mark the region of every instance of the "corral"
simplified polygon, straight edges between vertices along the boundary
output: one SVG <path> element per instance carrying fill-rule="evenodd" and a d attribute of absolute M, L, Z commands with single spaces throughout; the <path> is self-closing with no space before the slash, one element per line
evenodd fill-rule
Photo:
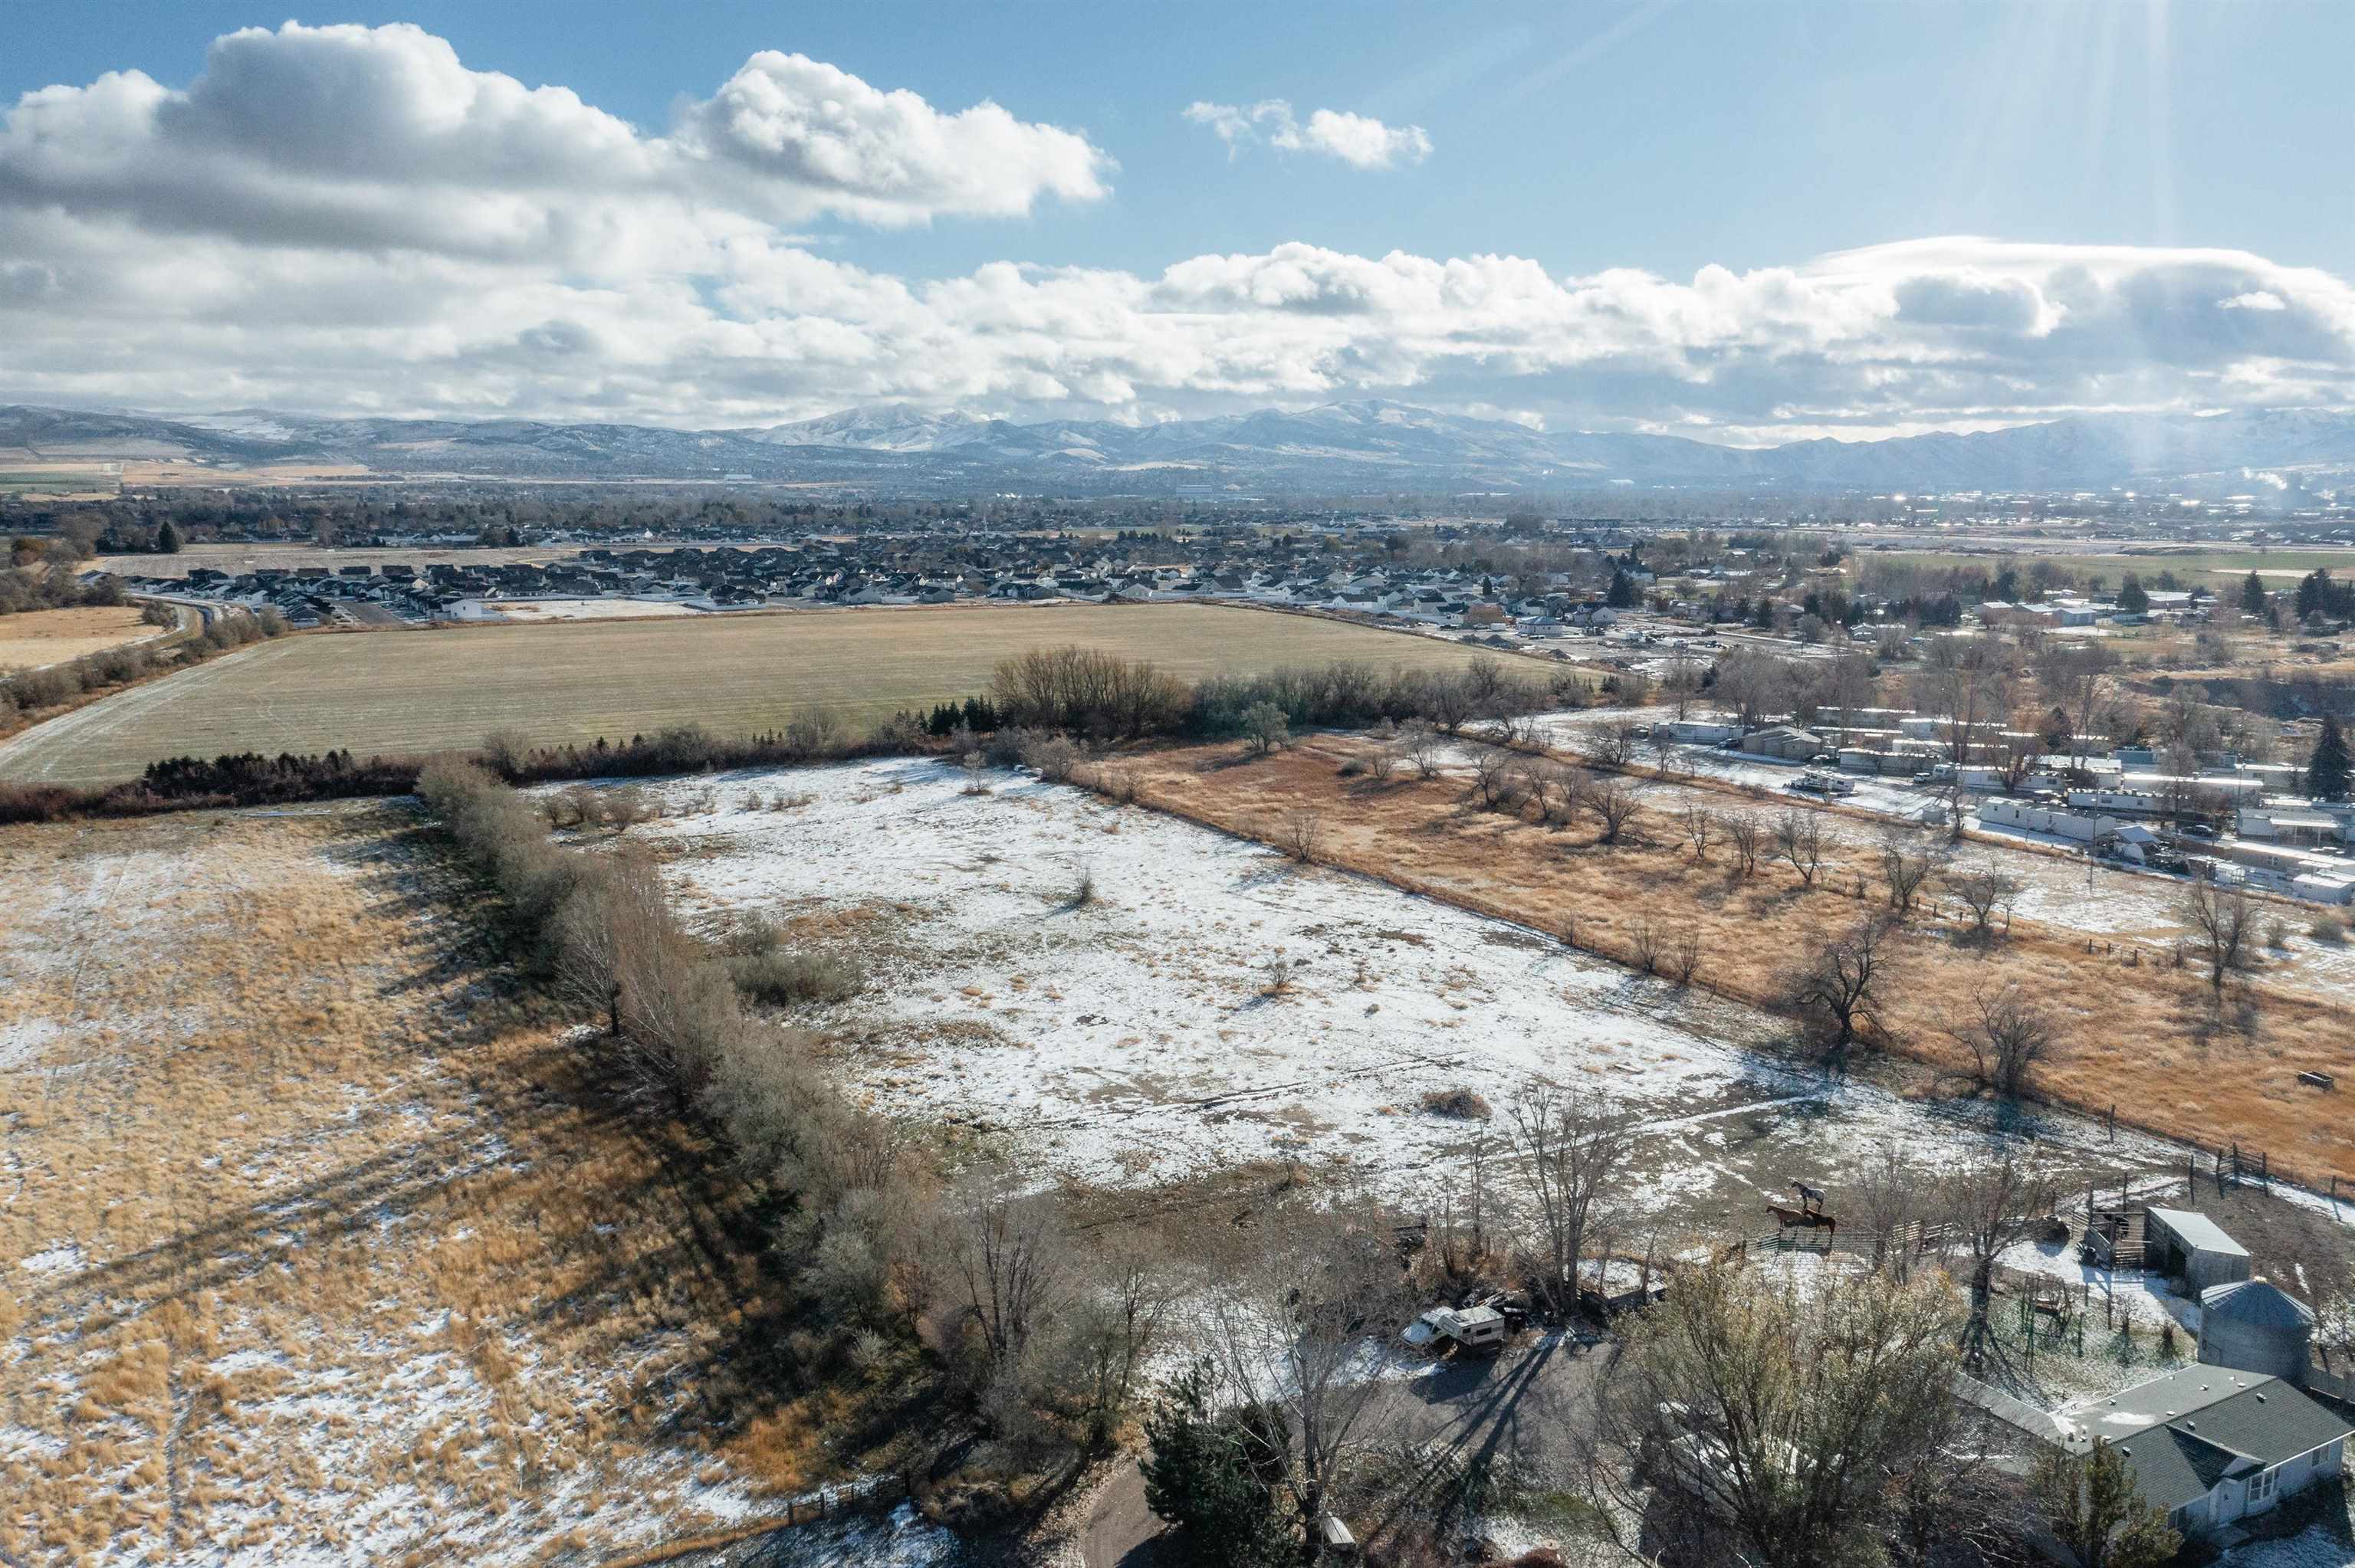
<path fill-rule="evenodd" d="M 491 729 L 515 729 L 535 744 L 616 740 L 692 721 L 720 736 L 761 732 L 819 705 L 858 723 L 983 692 L 998 660 L 1033 646 L 1075 644 L 1149 660 L 1182 678 L 1349 660 L 1382 667 L 1459 668 L 1477 655 L 1457 643 L 1306 617 L 1216 605 L 877 609 L 313 635 L 282 640 L 94 704 L 0 747 L 0 779 L 91 784 L 135 777 L 148 762 L 179 755 L 347 749 L 362 755 L 415 753 L 477 745 Z"/>

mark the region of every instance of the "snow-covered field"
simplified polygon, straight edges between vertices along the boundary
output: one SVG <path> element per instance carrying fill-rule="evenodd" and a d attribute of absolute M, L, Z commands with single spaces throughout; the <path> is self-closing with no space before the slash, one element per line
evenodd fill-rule
<path fill-rule="evenodd" d="M 813 1018 L 842 1041 L 844 1070 L 884 1108 L 917 1124 L 955 1122 L 1002 1136 L 1039 1171 L 1108 1184 L 1156 1183 L 1258 1160 L 1284 1160 L 1353 1173 L 1382 1196 L 1429 1204 L 1480 1127 L 1425 1111 L 1424 1094 L 1466 1086 L 1503 1115 L 1511 1097 L 1539 1081 L 1602 1088 L 1646 1118 L 1650 1208 L 1715 1227 L 1760 1228 L 1759 1195 L 1836 1176 L 1886 1139 L 1935 1166 L 1988 1130 L 1983 1111 L 1916 1103 L 1859 1076 L 1835 1084 L 1770 1052 L 1783 1027 L 1765 1015 L 1636 977 L 1521 927 L 1476 916 L 1357 876 L 1293 864 L 1263 846 L 1010 772 L 986 773 L 974 794 L 963 771 L 927 761 L 896 760 L 658 785 L 674 813 L 634 832 L 662 843 L 685 908 L 709 920 L 761 913 L 861 959 L 870 978 L 865 992 Z M 2038 1121 L 2058 1162 L 2103 1171 L 2168 1169 L 2177 1158 L 2169 1146 L 2060 1117 Z M 1093 877 L 1092 902 L 1072 897 L 1083 874 Z"/>

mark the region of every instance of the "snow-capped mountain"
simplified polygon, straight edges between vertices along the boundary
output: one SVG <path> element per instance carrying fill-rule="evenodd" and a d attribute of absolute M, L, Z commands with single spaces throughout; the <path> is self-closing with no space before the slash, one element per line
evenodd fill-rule
<path fill-rule="evenodd" d="M 0 445 L 50 458 L 167 458 L 221 466 L 336 461 L 389 474 L 822 481 L 937 493 L 995 487 L 1134 492 L 1203 487 L 1285 491 L 1588 490 L 1604 485 L 1810 492 L 2193 488 L 2203 493 L 2303 492 L 2355 483 L 2355 416 L 2319 410 L 2260 410 L 2212 416 L 2089 416 L 1971 435 L 1934 434 L 1876 441 L 1811 440 L 1746 450 L 1659 435 L 1536 431 L 1526 426 L 1374 399 L 1135 425 L 1104 420 L 1004 421 L 891 403 L 765 429 L 686 430 L 622 424 L 327 418 L 261 408 L 180 417 L 0 406 Z"/>

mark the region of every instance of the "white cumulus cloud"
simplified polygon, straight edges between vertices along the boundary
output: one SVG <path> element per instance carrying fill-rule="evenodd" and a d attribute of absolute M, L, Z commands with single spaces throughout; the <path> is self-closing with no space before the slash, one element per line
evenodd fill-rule
<path fill-rule="evenodd" d="M 126 71 L 26 95 L 0 119 L 0 396 L 64 405 L 600 418 L 696 426 L 770 424 L 886 398 L 1014 417 L 1156 418 L 1379 394 L 1462 408 L 1509 408 L 1550 429 L 1653 429 L 1727 439 L 1992 427 L 2087 409 L 2355 405 L 2355 288 L 2342 276 L 2243 251 L 1926 238 L 1750 269 L 1558 270 L 1529 256 L 1354 253 L 1305 242 L 1176 258 L 1146 270 L 1004 260 L 942 278 L 894 274 L 798 239 L 793 226 L 821 217 L 898 224 L 957 214 L 996 217 L 1103 195 L 1110 160 L 1077 132 L 1028 122 L 990 102 L 949 112 L 799 56 L 763 53 L 655 134 L 565 90 L 465 68 L 446 42 L 414 27 L 292 27 L 225 36 L 186 89 Z M 1234 142 L 1312 139 L 1380 156 L 1369 131 L 1271 111 L 1202 104 L 1191 117 Z"/>
<path fill-rule="evenodd" d="M 1182 111 L 1187 121 L 1210 128 L 1228 147 L 1231 159 L 1241 145 L 1263 137 L 1272 147 L 1289 152 L 1306 152 L 1331 156 L 1362 170 L 1378 170 L 1423 162 L 1433 149 L 1431 138 L 1420 125 L 1392 127 L 1373 117 L 1327 109 L 1314 110 L 1303 122 L 1288 101 L 1272 98 L 1246 107 L 1198 100 Z"/>

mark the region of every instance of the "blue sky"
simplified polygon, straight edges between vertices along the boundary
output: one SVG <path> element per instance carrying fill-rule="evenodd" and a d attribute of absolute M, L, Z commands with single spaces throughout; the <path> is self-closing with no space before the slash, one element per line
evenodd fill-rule
<path fill-rule="evenodd" d="M 304 23 L 411 24 L 447 45 L 465 70 L 560 88 L 659 141 L 763 49 L 799 55 L 950 117 L 986 99 L 1022 123 L 1079 137 L 1095 161 L 1090 191 L 1051 174 L 1005 197 L 922 202 L 887 213 L 855 203 L 743 201 L 769 231 L 763 244 L 854 270 L 856 302 L 831 314 L 805 283 L 747 285 L 744 258 L 657 262 L 624 280 L 562 260 L 536 280 L 587 291 L 538 302 L 559 338 L 611 340 L 595 296 L 622 287 L 643 302 L 686 288 L 711 306 L 715 327 L 788 314 L 872 332 L 875 280 L 910 290 L 971 282 L 988 263 L 1110 271 L 1149 284 L 1188 260 L 1313 248 L 1323 273 L 1387 258 L 1516 258 L 1561 281 L 1636 272 L 1683 289 L 1711 267 L 1747 280 L 1845 251 L 1965 235 L 2026 248 L 1978 255 L 1872 252 L 1871 286 L 1889 298 L 1918 279 L 2037 292 L 2015 315 L 2032 343 L 1970 387 L 1859 397 L 1812 362 L 1777 396 L 1766 370 L 1794 342 L 1751 343 L 1723 397 L 1678 393 L 1716 375 L 1719 337 L 1685 329 L 1724 302 L 1663 295 L 1635 311 L 1680 316 L 1671 368 L 1605 334 L 1527 354 L 1485 315 L 1473 359 L 1433 352 L 1464 291 L 1425 291 L 1433 317 L 1340 340 L 1327 332 L 1283 366 L 1240 367 L 1232 343 L 1145 355 L 1130 343 L 1092 366 L 989 365 L 930 386 L 903 373 L 762 378 L 741 351 L 705 415 L 800 414 L 880 397 L 1135 418 L 1376 389 L 1539 420 L 1723 433 L 1975 427 L 2072 408 L 2342 400 L 2343 303 L 2273 280 L 2267 267 L 2340 281 L 2355 246 L 2354 5 L 2046 0 L 2039 5 L 1588 0 L 1547 5 L 412 5 L 302 16 Z M 6 97 L 134 69 L 176 93 L 200 82 L 217 37 L 283 19 L 249 7 L 179 3 L 16 11 L 0 75 Z M 2148 254 L 2095 269 L 2126 319 L 2101 344 L 2189 329 L 2200 349 L 2053 370 L 2051 350 L 2096 314 L 2083 296 L 2067 305 L 2071 247 Z M 406 397 L 511 408 L 611 407 L 661 419 L 701 417 L 632 389 L 624 363 L 583 401 L 515 364 Z M 1429 152 L 1373 169 L 1274 141 L 1323 109 L 1422 130 Z M 2203 307 L 2268 295 L 2286 304 L 2222 315 L 2243 359 L 2221 358 L 2209 326 L 2156 325 L 2147 297 L 2178 289 L 2183 267 L 2247 272 Z M 204 247 L 318 250 L 386 268 L 386 240 L 205 225 Z M 140 376 L 11 373 L 0 350 L 0 391 L 154 393 Z M 1292 106 L 1231 149 L 1184 111 L 1197 101 L 1248 111 L 1269 99 Z M 153 193 L 73 215 L 77 223 L 187 233 L 186 215 L 156 217 Z M 222 376 L 222 395 L 318 396 L 273 365 Z M 71 171 L 11 175 L 0 138 L 0 202 L 54 200 Z M 1115 301 L 1157 334 L 1203 302 Z M 1593 301 L 1524 302 L 1555 333 Z M 1268 282 L 1227 279 L 1218 298 L 1266 306 Z M 1875 351 L 1883 367 L 1946 355 L 1912 342 Z M 1328 280 L 1280 308 L 1333 313 Z M 95 238 L 25 230 L 33 255 Z M 688 197 L 700 212 L 738 199 L 705 180 Z M 389 408 L 404 399 L 378 386 L 343 401 Z M 2231 252 L 2264 264 L 2186 262 L 2200 251 Z M 998 331 L 928 320 L 907 333 Z M 2310 314 L 2319 334 L 2288 344 L 2283 334 Z M 1339 284 L 1360 314 L 1366 283 Z M 1809 330 L 1808 352 L 1841 357 Z"/>

